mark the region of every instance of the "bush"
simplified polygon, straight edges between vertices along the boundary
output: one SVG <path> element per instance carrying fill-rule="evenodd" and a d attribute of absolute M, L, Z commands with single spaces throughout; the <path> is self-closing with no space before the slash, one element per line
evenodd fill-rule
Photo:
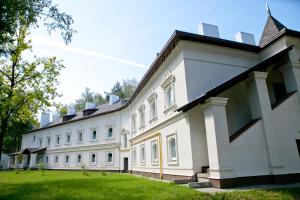
<path fill-rule="evenodd" d="M 107 176 L 107 173 L 104 171 L 101 172 L 102 176 Z"/>
<path fill-rule="evenodd" d="M 41 172 L 42 177 L 44 174 L 44 170 L 46 166 L 44 162 L 42 161 L 41 160 L 38 164 L 38 168 Z"/>
<path fill-rule="evenodd" d="M 89 174 L 89 170 L 86 164 L 85 163 L 81 163 L 81 168 L 83 172 L 83 175 L 88 176 Z"/>

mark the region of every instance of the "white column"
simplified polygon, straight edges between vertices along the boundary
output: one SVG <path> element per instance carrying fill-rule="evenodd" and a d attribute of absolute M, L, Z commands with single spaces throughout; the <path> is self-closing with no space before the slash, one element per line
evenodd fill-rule
<path fill-rule="evenodd" d="M 211 97 L 204 106 L 204 114 L 205 120 L 206 136 L 208 149 L 210 178 L 220 179 L 221 178 L 230 178 L 234 177 L 232 162 L 232 158 L 229 140 L 226 112 L 225 107 L 227 103 L 228 98 Z"/>
<path fill-rule="evenodd" d="M 37 154 L 30 154 L 30 166 L 28 167 L 32 168 L 36 167 L 36 158 Z"/>
<path fill-rule="evenodd" d="M 293 68 L 293 65 L 289 62 L 283 66 L 279 68 L 282 74 L 285 86 L 288 93 L 296 91 L 300 89 L 300 68 L 299 68 L 295 66 Z"/>

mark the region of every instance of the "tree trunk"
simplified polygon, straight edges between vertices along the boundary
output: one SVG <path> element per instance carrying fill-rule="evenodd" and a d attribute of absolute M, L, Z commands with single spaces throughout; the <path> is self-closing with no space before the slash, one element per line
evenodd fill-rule
<path fill-rule="evenodd" d="M 4 135 L 5 135 L 7 131 L 8 123 L 7 119 L 4 119 L 1 124 L 0 137 L 0 161 L 1 161 L 3 146 Z"/>

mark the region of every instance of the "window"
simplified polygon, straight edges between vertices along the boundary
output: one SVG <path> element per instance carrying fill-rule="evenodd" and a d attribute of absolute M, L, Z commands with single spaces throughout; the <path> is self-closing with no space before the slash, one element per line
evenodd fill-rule
<path fill-rule="evenodd" d="M 33 142 L 35 142 L 36 138 L 35 134 L 33 137 Z"/>
<path fill-rule="evenodd" d="M 55 161 L 53 162 L 58 163 L 59 159 L 58 156 L 55 156 Z"/>
<path fill-rule="evenodd" d="M 56 144 L 59 145 L 60 143 L 60 136 L 58 134 L 56 137 Z"/>
<path fill-rule="evenodd" d="M 71 142 L 71 133 L 66 133 L 66 144 L 70 144 Z"/>
<path fill-rule="evenodd" d="M 123 138 L 124 136 L 124 148 L 127 148 L 128 146 L 128 141 L 127 134 L 124 134 Z"/>
<path fill-rule="evenodd" d="M 111 126 L 109 129 L 108 127 L 107 138 L 112 138 L 113 136 L 113 129 Z"/>
<path fill-rule="evenodd" d="M 112 164 L 113 162 L 113 153 L 111 152 L 107 152 L 106 157 L 106 163 L 108 164 Z"/>
<path fill-rule="evenodd" d="M 167 87 L 165 91 L 165 103 L 166 109 L 167 109 L 173 106 L 174 104 L 174 97 L 173 86 L 171 85 Z"/>
<path fill-rule="evenodd" d="M 176 162 L 177 160 L 177 149 L 176 134 L 172 134 L 174 135 L 171 135 L 167 137 L 168 145 L 168 161 L 171 162 Z"/>
<path fill-rule="evenodd" d="M 175 79 L 174 75 L 172 75 L 169 71 L 168 77 L 161 86 L 161 87 L 164 91 L 165 99 L 165 108 L 166 112 L 168 110 L 175 105 L 175 101 L 174 88 L 174 83 Z"/>
<path fill-rule="evenodd" d="M 66 155 L 65 158 L 65 164 L 68 165 L 70 160 L 69 159 L 69 155 Z"/>
<path fill-rule="evenodd" d="M 132 133 L 135 133 L 136 131 L 136 115 L 134 114 L 131 118 L 131 125 Z"/>
<path fill-rule="evenodd" d="M 76 163 L 79 164 L 81 164 L 81 160 L 82 158 L 81 154 L 78 154 L 77 157 Z"/>
<path fill-rule="evenodd" d="M 82 142 L 83 140 L 83 131 L 79 131 L 78 134 L 78 142 Z"/>
<path fill-rule="evenodd" d="M 42 138 L 39 138 L 39 146 L 42 146 Z"/>
<path fill-rule="evenodd" d="M 49 161 L 49 157 L 47 155 L 45 158 L 45 162 L 47 165 Z"/>
<path fill-rule="evenodd" d="M 92 153 L 90 157 L 90 164 L 96 164 L 96 154 L 94 153 Z"/>
<path fill-rule="evenodd" d="M 51 144 L 51 139 L 49 135 L 47 138 L 47 145 L 50 146 Z"/>
<path fill-rule="evenodd" d="M 92 133 L 91 138 L 93 140 L 97 140 L 97 130 L 96 129 L 92 129 L 91 135 Z"/>
<path fill-rule="evenodd" d="M 156 107 L 156 99 L 155 99 L 151 101 L 150 104 L 150 121 L 155 120 L 157 118 Z"/>
<path fill-rule="evenodd" d="M 133 165 L 136 165 L 137 161 L 137 155 L 135 146 L 132 150 L 132 157 Z"/>
<path fill-rule="evenodd" d="M 144 144 L 140 146 L 140 160 L 141 164 L 145 164 L 145 155 L 146 157 L 145 152 L 145 145 Z"/>
<path fill-rule="evenodd" d="M 157 163 L 158 161 L 158 148 L 157 139 L 156 141 L 152 141 L 151 144 L 151 154 L 152 156 L 151 155 L 152 159 L 152 163 Z"/>
<path fill-rule="evenodd" d="M 300 158 L 300 139 L 297 139 L 296 142 L 297 147 L 299 156 Z"/>
<path fill-rule="evenodd" d="M 141 128 L 145 127 L 145 108 L 144 104 L 140 106 L 139 109 L 139 113 L 140 127 Z"/>

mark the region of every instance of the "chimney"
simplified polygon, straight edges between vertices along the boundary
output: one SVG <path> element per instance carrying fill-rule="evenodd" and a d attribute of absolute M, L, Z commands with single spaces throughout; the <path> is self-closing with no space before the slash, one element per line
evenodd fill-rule
<path fill-rule="evenodd" d="M 46 112 L 44 112 L 41 114 L 40 127 L 41 128 L 46 126 L 46 125 L 50 123 L 50 113 Z"/>
<path fill-rule="evenodd" d="M 242 32 L 238 32 L 235 36 L 236 41 L 239 42 L 252 45 L 256 45 L 255 42 L 254 35 L 249 33 Z"/>
<path fill-rule="evenodd" d="M 67 105 L 68 110 L 67 115 L 63 116 L 63 122 L 68 121 L 74 117 L 76 116 L 76 111 L 74 107 L 69 105 L 68 107 Z"/>
<path fill-rule="evenodd" d="M 109 99 L 109 105 L 113 105 L 114 104 L 120 100 L 120 97 L 116 95 L 112 94 L 110 94 Z"/>
<path fill-rule="evenodd" d="M 97 110 L 96 108 L 96 104 L 92 102 L 86 102 L 85 106 L 85 110 L 83 112 L 83 116 L 87 116 L 93 113 Z"/>
<path fill-rule="evenodd" d="M 204 23 L 201 23 L 198 30 L 200 35 L 210 36 L 211 37 L 220 38 L 220 36 L 218 26 Z"/>
<path fill-rule="evenodd" d="M 53 114 L 52 115 L 53 121 L 55 121 L 60 118 L 60 114 L 61 113 L 57 112 Z"/>
<path fill-rule="evenodd" d="M 67 107 L 68 110 L 67 115 L 75 115 L 76 113 L 76 111 L 74 107 L 69 105 Z"/>

